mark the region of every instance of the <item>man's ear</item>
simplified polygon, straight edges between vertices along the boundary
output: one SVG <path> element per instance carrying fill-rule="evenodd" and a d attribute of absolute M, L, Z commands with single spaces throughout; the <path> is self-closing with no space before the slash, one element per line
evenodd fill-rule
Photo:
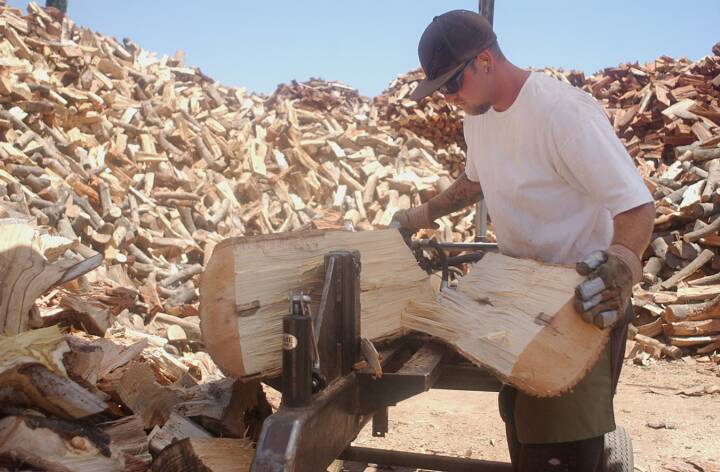
<path fill-rule="evenodd" d="M 492 61 L 492 57 L 487 50 L 485 50 L 480 53 L 477 57 L 477 59 L 480 65 L 484 70 L 486 73 L 490 71 L 490 69 Z"/>

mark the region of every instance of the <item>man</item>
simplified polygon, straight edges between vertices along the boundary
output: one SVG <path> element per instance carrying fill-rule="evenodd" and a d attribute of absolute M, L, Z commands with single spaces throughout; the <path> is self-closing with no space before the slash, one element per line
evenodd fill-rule
<path fill-rule="evenodd" d="M 534 398 L 505 386 L 500 394 L 500 410 L 505 424 L 514 471 L 600 471 L 604 434 L 614 430 L 613 396 L 622 365 L 632 285 L 640 280 L 642 273 L 640 258 L 650 240 L 655 212 L 651 196 L 599 104 L 587 93 L 540 73 L 530 73 L 508 62 L 499 47 L 491 27 L 481 15 L 456 9 L 433 19 L 419 42 L 419 58 L 426 76 L 410 97 L 417 100 L 436 91 L 465 112 L 464 133 L 468 147 L 465 171 L 448 189 L 418 207 L 397 212 L 394 219 L 401 226 L 412 231 L 435 227 L 433 220 L 477 202 L 484 195 L 501 252 L 515 257 L 532 258 L 558 264 L 575 264 L 591 254 L 600 257 L 577 296 L 576 305 L 586 321 L 597 322 L 598 316 L 619 313 L 619 319 L 611 328 L 611 340 L 590 372 L 571 392 L 554 398 Z"/>

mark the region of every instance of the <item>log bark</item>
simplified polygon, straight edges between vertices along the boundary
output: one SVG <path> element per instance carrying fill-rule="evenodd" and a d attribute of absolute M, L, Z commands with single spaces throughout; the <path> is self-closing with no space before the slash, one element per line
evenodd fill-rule
<path fill-rule="evenodd" d="M 0 376 L 3 385 L 21 393 L 32 401 L 32 405 L 24 405 L 30 407 L 37 407 L 48 413 L 64 419 L 76 419 L 88 417 L 104 411 L 109 407 L 104 401 L 75 382 L 68 378 L 53 372 L 38 364 L 29 364 L 3 372 Z"/>
<path fill-rule="evenodd" d="M 680 347 L 686 347 L 701 346 L 719 341 L 720 341 L 720 333 L 719 335 L 693 336 L 689 336 L 685 337 L 681 336 L 676 336 L 668 337 L 672 345 Z"/>
<path fill-rule="evenodd" d="M 248 440 L 219 438 L 188 438 L 175 443 L 165 449 L 153 462 L 151 470 L 155 472 L 245 472 L 249 471 L 254 455 L 254 450 Z"/>
<path fill-rule="evenodd" d="M 94 472 L 98 471 L 117 472 L 136 469 L 127 469 L 124 458 L 120 453 L 111 450 L 108 436 L 98 429 L 64 421 L 38 417 L 9 416 L 0 420 L 0 457 L 11 457 L 43 470 L 58 472 L 74 471 L 83 472 Z"/>
<path fill-rule="evenodd" d="M 710 250 L 706 249 L 685 267 L 676 273 L 670 278 L 660 284 L 661 288 L 669 288 L 674 286 L 688 277 L 698 270 L 713 258 L 715 254 Z"/>
<path fill-rule="evenodd" d="M 107 407 L 104 401 L 75 382 L 68 378 L 62 359 L 69 349 L 65 339 L 56 327 L 49 327 L 0 338 L 0 384 L 17 392 L 16 398 L 21 402 L 20 406 L 34 407 L 64 419 L 83 418 L 105 411 Z M 23 406 L 24 399 L 29 399 L 32 403 Z"/>
<path fill-rule="evenodd" d="M 668 322 L 690 321 L 694 321 L 716 318 L 720 318 L 720 295 L 710 301 L 704 303 L 669 305 L 667 306 L 663 315 L 664 319 Z"/>
<path fill-rule="evenodd" d="M 674 346 L 669 346 L 653 338 L 640 334 L 636 334 L 634 340 L 642 345 L 646 346 L 655 351 L 659 354 L 663 354 L 671 358 L 676 359 L 680 358 L 682 355 L 681 351 L 678 347 Z M 656 357 L 660 357 L 659 355 Z"/>
<path fill-rule="evenodd" d="M 720 217 L 716 217 L 710 224 L 696 231 L 693 231 L 684 235 L 683 240 L 687 242 L 693 242 L 698 240 L 704 236 L 709 235 L 716 232 L 720 229 Z"/>
<path fill-rule="evenodd" d="M 669 336 L 695 336 L 710 335 L 720 333 L 720 318 L 718 319 L 711 319 L 699 321 L 688 321 L 672 323 L 665 325 L 665 334 Z"/>
<path fill-rule="evenodd" d="M 638 333 L 650 337 L 654 337 L 658 335 L 663 333 L 663 318 L 656 318 L 653 322 L 642 325 L 638 327 Z"/>

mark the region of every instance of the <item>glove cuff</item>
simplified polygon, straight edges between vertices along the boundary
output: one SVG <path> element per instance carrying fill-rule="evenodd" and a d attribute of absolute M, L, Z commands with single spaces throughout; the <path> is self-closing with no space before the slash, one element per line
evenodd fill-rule
<path fill-rule="evenodd" d="M 607 253 L 613 255 L 619 259 L 630 269 L 633 285 L 636 284 L 642 280 L 643 270 L 641 261 L 634 251 L 623 245 L 619 244 L 613 244 L 608 248 Z"/>
<path fill-rule="evenodd" d="M 425 220 L 426 225 L 427 228 L 431 228 L 435 227 L 434 221 L 431 216 L 431 210 L 429 201 L 424 203 L 419 207 L 424 209 L 424 213 L 423 213 Z"/>
<path fill-rule="evenodd" d="M 408 210 L 408 217 L 410 225 L 414 227 L 419 229 L 428 228 L 434 228 L 433 221 L 430 215 L 430 206 L 428 202 L 427 202 L 415 207 Z"/>

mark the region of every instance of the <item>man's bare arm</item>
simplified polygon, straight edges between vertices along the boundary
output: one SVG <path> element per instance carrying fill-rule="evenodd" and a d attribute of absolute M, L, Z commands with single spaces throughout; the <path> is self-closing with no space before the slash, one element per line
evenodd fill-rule
<path fill-rule="evenodd" d="M 430 215 L 433 220 L 462 209 L 475 203 L 481 199 L 483 195 L 481 187 L 479 183 L 470 181 L 464 171 L 449 188 L 434 197 L 429 201 L 430 211 Z"/>
<path fill-rule="evenodd" d="M 647 203 L 621 213 L 617 214 L 613 220 L 614 232 L 612 244 L 618 244 L 626 247 L 631 250 L 641 259 L 643 254 L 649 243 L 654 226 L 655 210 L 654 203 Z"/>
<path fill-rule="evenodd" d="M 464 171 L 453 184 L 445 190 L 428 201 L 416 207 L 398 210 L 393 216 L 393 220 L 390 224 L 391 228 L 397 226 L 413 231 L 425 228 L 437 228 L 437 224 L 433 222 L 436 219 L 464 208 L 478 201 L 483 196 L 480 184 L 469 180 Z"/>

